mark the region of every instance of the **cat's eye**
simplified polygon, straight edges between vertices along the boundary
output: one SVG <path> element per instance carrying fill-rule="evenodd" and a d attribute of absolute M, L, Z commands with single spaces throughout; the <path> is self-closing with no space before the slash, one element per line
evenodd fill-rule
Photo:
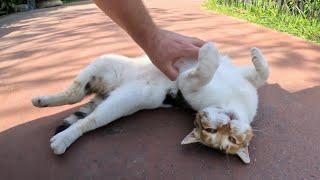
<path fill-rule="evenodd" d="M 228 138 L 230 142 L 233 142 L 231 143 L 236 144 L 236 142 L 237 142 L 235 138 L 231 136 L 228 137 Z"/>
<path fill-rule="evenodd" d="M 217 129 L 209 128 L 207 128 L 204 130 L 210 133 L 216 133 L 217 131 Z"/>

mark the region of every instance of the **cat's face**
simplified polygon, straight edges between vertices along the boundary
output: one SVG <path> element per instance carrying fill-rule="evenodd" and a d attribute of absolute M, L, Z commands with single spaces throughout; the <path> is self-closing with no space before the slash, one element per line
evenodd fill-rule
<path fill-rule="evenodd" d="M 228 154 L 237 154 L 245 163 L 249 163 L 250 161 L 248 150 L 249 143 L 253 136 L 252 129 L 250 126 L 239 122 L 234 116 L 228 113 L 222 112 L 217 113 L 215 108 L 213 109 L 208 108 L 198 113 L 194 122 L 195 126 L 194 130 L 188 135 L 185 138 L 182 142 L 182 144 L 187 144 L 192 143 L 199 142 L 205 145 L 213 148 L 218 149 Z"/>

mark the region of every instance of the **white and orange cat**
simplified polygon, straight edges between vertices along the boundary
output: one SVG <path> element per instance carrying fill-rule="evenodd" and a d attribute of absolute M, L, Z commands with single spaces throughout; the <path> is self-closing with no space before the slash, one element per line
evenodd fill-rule
<path fill-rule="evenodd" d="M 72 143 L 85 133 L 107 124 L 121 117 L 126 116 L 143 109 L 152 109 L 162 107 L 171 107 L 163 102 L 168 95 L 175 99 L 179 91 L 194 110 L 198 111 L 195 121 L 195 128 L 183 139 L 182 144 L 199 142 L 207 146 L 224 151 L 229 154 L 236 154 L 246 163 L 250 162 L 248 150 L 249 143 L 253 136 L 253 132 L 250 124 L 253 120 L 256 113 L 258 102 L 257 88 L 264 84 L 268 77 L 269 72 L 267 63 L 259 49 L 255 48 L 251 50 L 253 66 L 237 67 L 231 64 L 228 57 L 220 55 L 216 47 L 209 42 L 200 48 L 198 61 L 185 59 L 179 61 L 176 65 L 180 72 L 176 81 L 171 81 L 154 66 L 147 56 L 132 58 L 115 55 L 104 55 L 95 60 L 82 71 L 75 79 L 69 88 L 62 92 L 53 95 L 36 97 L 32 99 L 33 105 L 40 107 L 57 106 L 79 102 L 87 95 L 93 93 L 97 95 L 88 103 L 83 106 L 76 112 L 64 120 L 64 125 L 59 128 L 57 134 L 50 139 L 50 146 L 55 154 L 63 154 Z"/>

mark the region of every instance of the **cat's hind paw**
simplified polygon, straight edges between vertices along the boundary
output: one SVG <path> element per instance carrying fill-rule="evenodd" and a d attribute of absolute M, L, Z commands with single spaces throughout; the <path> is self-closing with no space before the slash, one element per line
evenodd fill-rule
<path fill-rule="evenodd" d="M 250 51 L 252 56 L 261 56 L 262 54 L 261 50 L 259 48 L 255 47 L 253 47 L 253 49 L 252 47 Z"/>
<path fill-rule="evenodd" d="M 254 65 L 261 78 L 265 80 L 267 79 L 269 75 L 269 71 L 268 64 L 261 51 L 261 50 L 255 47 L 254 46 L 251 50 L 252 62 Z"/>
<path fill-rule="evenodd" d="M 45 102 L 44 97 L 40 96 L 38 96 L 33 98 L 32 99 L 32 104 L 37 107 L 46 107 L 49 105 Z"/>

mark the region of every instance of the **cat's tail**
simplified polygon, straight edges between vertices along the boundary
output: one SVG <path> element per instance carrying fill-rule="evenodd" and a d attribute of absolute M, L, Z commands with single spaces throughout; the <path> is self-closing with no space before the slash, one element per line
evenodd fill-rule
<path fill-rule="evenodd" d="M 267 80 L 269 76 L 269 67 L 267 62 L 261 51 L 257 48 L 256 49 L 255 47 L 251 49 L 251 53 L 252 61 L 254 67 L 253 67 L 245 72 L 245 77 L 257 88 L 258 88 L 264 84 Z"/>

